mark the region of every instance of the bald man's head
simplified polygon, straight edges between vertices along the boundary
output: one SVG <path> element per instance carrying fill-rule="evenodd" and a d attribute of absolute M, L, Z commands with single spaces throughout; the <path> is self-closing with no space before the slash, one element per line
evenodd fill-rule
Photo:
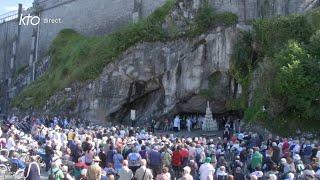
<path fill-rule="evenodd" d="M 142 159 L 141 162 L 141 166 L 146 166 L 147 164 L 146 159 Z"/>
<path fill-rule="evenodd" d="M 123 160 L 123 164 L 122 162 L 123 166 L 128 166 L 128 160 Z"/>

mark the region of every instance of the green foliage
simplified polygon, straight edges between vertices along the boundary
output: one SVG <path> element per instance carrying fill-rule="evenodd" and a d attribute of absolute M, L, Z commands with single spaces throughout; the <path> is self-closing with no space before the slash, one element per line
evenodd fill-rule
<path fill-rule="evenodd" d="M 319 99 L 320 95 L 320 39 L 319 24 L 320 16 L 319 9 L 317 9 L 305 15 L 294 15 L 286 17 L 278 17 L 268 20 L 265 19 L 254 22 L 252 34 L 248 37 L 244 35 L 235 47 L 234 64 L 233 75 L 245 87 L 251 83 L 252 72 L 259 70 L 261 81 L 255 89 L 250 107 L 245 108 L 244 116 L 246 120 L 252 122 L 257 121 L 261 122 L 271 129 L 282 134 L 293 133 L 295 128 L 299 128 L 303 130 L 315 130 L 320 123 L 319 119 L 320 111 L 320 103 Z M 256 65 L 269 63 L 271 68 L 267 69 Z M 244 88 L 244 95 L 247 96 L 248 90 Z M 266 112 L 262 111 L 262 106 L 266 106 Z M 253 51 L 258 55 L 252 56 Z"/>
<path fill-rule="evenodd" d="M 289 116 L 293 117 L 292 121 L 299 121 L 303 120 L 310 121 L 314 121 L 318 119 L 318 116 L 315 116 L 319 113 L 320 109 L 319 103 L 317 99 L 320 97 L 320 59 L 315 59 L 312 54 L 307 54 L 307 52 L 298 42 L 290 41 L 285 49 L 282 50 L 276 57 L 276 62 L 278 66 L 280 66 L 279 72 L 276 75 L 274 83 L 272 87 L 273 96 L 279 98 L 283 102 L 284 106 L 284 111 L 279 114 L 285 117 Z"/>
<path fill-rule="evenodd" d="M 234 52 L 232 58 L 232 62 L 230 70 L 232 75 L 241 86 L 242 88 L 242 95 L 240 98 L 236 99 L 230 99 L 228 103 L 227 102 L 228 109 L 233 110 L 242 110 L 246 108 L 247 108 L 248 91 L 250 83 L 251 78 L 251 74 L 253 69 L 254 62 L 253 61 L 253 52 L 252 45 L 253 41 L 252 34 L 249 32 L 242 32 L 242 33 L 239 38 L 234 47 Z"/>
<path fill-rule="evenodd" d="M 265 105 L 266 105 L 265 100 L 266 102 L 266 97 L 264 93 L 267 93 L 263 91 L 262 88 L 257 88 L 253 94 L 253 97 L 251 101 L 251 105 L 250 106 L 245 108 L 244 115 L 245 120 L 249 122 L 259 121 L 268 119 L 267 116 L 267 112 L 264 111 Z"/>
<path fill-rule="evenodd" d="M 293 39 L 302 42 L 307 42 L 312 33 L 312 26 L 308 22 L 306 17 L 301 15 L 293 15 L 289 16 L 281 16 L 274 18 L 270 20 L 266 19 L 258 20 L 253 23 L 255 41 L 259 44 L 264 54 L 270 56 L 281 49 L 286 43 L 289 39 Z"/>
<path fill-rule="evenodd" d="M 247 97 L 244 95 L 240 96 L 240 97 L 235 99 L 231 99 L 228 101 L 227 101 L 226 105 L 228 110 L 235 111 L 242 110 L 246 108 L 247 108 Z"/>
<path fill-rule="evenodd" d="M 249 76 L 248 76 L 251 72 L 253 68 L 254 63 L 253 60 L 253 55 L 252 42 L 253 44 L 252 34 L 248 32 L 243 32 L 241 37 L 236 43 L 234 47 L 234 52 L 232 60 L 233 60 L 233 65 L 231 69 L 232 73 L 234 76 L 239 82 L 239 83 L 247 89 L 247 88 L 249 84 Z"/>
<path fill-rule="evenodd" d="M 216 13 L 213 8 L 208 5 L 206 5 L 200 9 L 195 18 L 195 22 L 190 28 L 190 32 L 187 34 L 192 37 L 200 34 L 206 31 L 211 28 L 219 26 L 230 26 L 236 24 L 238 21 L 238 16 L 230 12 Z"/>
<path fill-rule="evenodd" d="M 319 7 L 311 11 L 309 11 L 306 15 L 306 17 L 309 23 L 311 24 L 312 28 L 313 31 L 320 30 L 320 7 Z"/>
<path fill-rule="evenodd" d="M 311 36 L 310 40 L 310 44 L 308 45 L 308 49 L 310 52 L 311 53 L 316 56 L 314 57 L 318 59 L 320 58 L 320 48 L 319 50 L 320 44 L 320 27 L 318 31 L 316 31 L 316 33 L 312 36 Z"/>

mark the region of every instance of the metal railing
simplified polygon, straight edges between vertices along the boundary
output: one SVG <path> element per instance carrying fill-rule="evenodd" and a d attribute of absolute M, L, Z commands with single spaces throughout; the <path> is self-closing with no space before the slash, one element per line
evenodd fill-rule
<path fill-rule="evenodd" d="M 5 22 L 13 20 L 18 18 L 18 10 L 13 10 L 15 11 L 6 12 L 8 13 L 2 14 L 0 16 L 0 24 Z"/>

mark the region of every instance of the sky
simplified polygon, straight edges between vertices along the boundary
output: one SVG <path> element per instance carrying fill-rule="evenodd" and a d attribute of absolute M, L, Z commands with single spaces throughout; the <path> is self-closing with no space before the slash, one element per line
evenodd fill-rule
<path fill-rule="evenodd" d="M 23 8 L 27 9 L 27 8 L 32 6 L 32 4 L 33 0 L 0 0 L 0 15 L 10 11 L 16 10 L 18 9 L 18 5 L 20 2 L 23 6 Z"/>

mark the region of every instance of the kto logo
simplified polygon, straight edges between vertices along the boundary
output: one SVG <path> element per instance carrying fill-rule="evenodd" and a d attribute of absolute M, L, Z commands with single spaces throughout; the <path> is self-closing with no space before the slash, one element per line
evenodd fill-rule
<path fill-rule="evenodd" d="M 30 24 L 35 26 L 39 24 L 41 20 L 40 21 L 40 17 L 36 16 L 31 16 L 29 13 L 28 15 L 23 17 L 22 13 L 20 17 L 19 25 L 28 25 Z"/>

